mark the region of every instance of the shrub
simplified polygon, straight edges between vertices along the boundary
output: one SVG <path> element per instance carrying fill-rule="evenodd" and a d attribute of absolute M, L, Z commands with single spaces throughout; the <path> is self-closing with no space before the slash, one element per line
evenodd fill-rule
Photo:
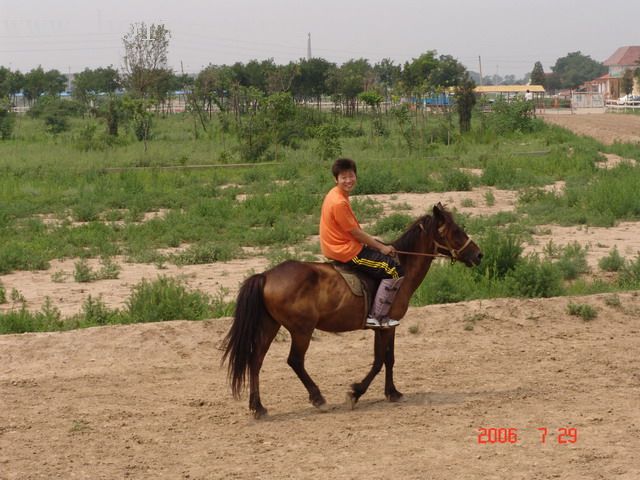
<path fill-rule="evenodd" d="M 586 256 L 587 251 L 578 242 L 573 242 L 564 247 L 556 264 L 562 273 L 565 280 L 572 280 L 578 277 L 578 275 L 590 272 L 589 271 L 589 267 L 587 263 Z"/>
<path fill-rule="evenodd" d="M 640 255 L 638 255 L 634 261 L 630 261 L 626 263 L 620 271 L 618 281 L 619 285 L 625 288 L 638 288 L 640 285 Z"/>
<path fill-rule="evenodd" d="M 461 171 L 456 169 L 452 169 L 444 174 L 443 181 L 444 187 L 446 191 L 470 191 L 472 187 L 470 177 L 465 173 Z"/>
<path fill-rule="evenodd" d="M 4 334 L 34 332 L 60 330 L 64 327 L 64 323 L 61 319 L 60 311 L 51 305 L 51 300 L 47 298 L 41 310 L 37 312 L 33 313 L 27 310 L 24 303 L 18 311 L 14 310 L 4 313 L 0 313 L 0 334 Z"/>
<path fill-rule="evenodd" d="M 126 303 L 126 312 L 131 322 L 150 322 L 182 319 L 189 320 L 197 320 L 207 318 L 209 314 L 210 299 L 204 294 L 198 291 L 192 292 L 188 291 L 183 284 L 173 278 L 159 277 L 153 282 L 144 280 L 134 287 L 132 294 Z"/>
<path fill-rule="evenodd" d="M 99 206 L 94 202 L 89 199 L 84 199 L 74 206 L 72 212 L 74 220 L 78 222 L 89 222 L 97 220 L 99 217 Z"/>
<path fill-rule="evenodd" d="M 619 252 L 615 246 L 609 253 L 608 255 L 600 259 L 598 263 L 600 269 L 607 272 L 617 272 L 621 270 L 624 266 L 625 262 L 625 258 L 621 256 Z"/>
<path fill-rule="evenodd" d="M 120 266 L 116 263 L 108 256 L 103 256 L 100 261 L 102 266 L 96 275 L 96 279 L 100 280 L 107 279 L 117 279 L 121 270 Z"/>
<path fill-rule="evenodd" d="M 33 107 L 29 111 L 29 115 L 35 118 L 43 118 L 45 127 L 51 134 L 58 134 L 68 130 L 70 125 L 69 122 L 69 117 L 79 115 L 84 111 L 84 107 L 78 102 L 74 100 L 63 99 L 52 96 L 47 96 L 39 99 Z"/>
<path fill-rule="evenodd" d="M 339 127 L 332 123 L 327 123 L 316 127 L 314 136 L 317 140 L 316 152 L 322 160 L 327 160 L 337 158 L 342 152 L 342 148 L 340 140 L 340 136 L 341 132 Z"/>
<path fill-rule="evenodd" d="M 587 304 L 568 303 L 567 310 L 570 315 L 577 316 L 581 317 L 583 320 L 588 321 L 593 319 L 597 317 L 597 310 L 593 307 Z"/>
<path fill-rule="evenodd" d="M 608 306 L 616 308 L 620 308 L 622 306 L 620 298 L 617 294 L 607 296 L 604 300 L 604 303 Z"/>
<path fill-rule="evenodd" d="M 408 215 L 397 213 L 392 214 L 383 218 L 376 222 L 372 229 L 372 234 L 383 236 L 393 235 L 397 236 L 406 230 L 408 226 L 414 219 Z"/>
<path fill-rule="evenodd" d="M 109 310 L 100 297 L 94 300 L 90 294 L 83 304 L 80 316 L 82 317 L 84 323 L 88 325 L 104 325 L 114 323 L 118 323 L 117 320 L 119 316 L 119 312 L 116 310 Z"/>
<path fill-rule="evenodd" d="M 82 259 L 74 263 L 74 281 L 81 283 L 87 283 L 92 281 L 95 279 L 95 275 L 88 263 L 86 259 Z"/>
<path fill-rule="evenodd" d="M 0 100 L 0 140 L 6 140 L 11 138 L 15 124 L 15 114 L 11 110 L 11 106 L 9 102 L 4 100 Z"/>
<path fill-rule="evenodd" d="M 205 243 L 203 244 L 196 244 L 191 246 L 186 250 L 178 254 L 173 257 L 174 261 L 177 265 L 193 265 L 211 263 L 230 260 L 235 256 L 235 249 L 228 246 L 221 246 L 210 243 Z"/>
<path fill-rule="evenodd" d="M 484 196 L 486 205 L 490 207 L 494 205 L 495 203 L 495 197 L 492 191 L 490 190 L 486 192 Z"/>
<path fill-rule="evenodd" d="M 513 99 L 509 101 L 499 99 L 492 105 L 492 113 L 487 119 L 487 125 L 500 135 L 509 133 L 518 132 L 525 133 L 532 132 L 542 127 L 539 120 L 535 119 L 532 102 L 528 102 L 521 99 Z"/>
<path fill-rule="evenodd" d="M 0 274 L 8 273 L 14 270 L 45 270 L 49 268 L 49 263 L 46 257 L 46 253 L 41 250 L 37 245 L 30 244 L 23 241 L 9 240 L 5 242 L 0 242 Z"/>
<path fill-rule="evenodd" d="M 0 282 L 0 304 L 5 304 L 7 301 L 6 294 L 6 290 L 4 286 Z"/>
<path fill-rule="evenodd" d="M 509 292 L 514 295 L 532 298 L 558 296 L 563 293 L 562 280 L 562 273 L 555 265 L 547 261 L 541 261 L 536 255 L 525 258 L 518 262 L 515 268 L 508 274 L 507 283 Z"/>
<path fill-rule="evenodd" d="M 501 278 L 514 269 L 521 257 L 523 250 L 520 239 L 516 236 L 512 234 L 494 229 L 490 229 L 486 235 L 479 240 L 483 253 L 483 259 L 477 270 L 480 275 L 487 275 L 493 278 Z"/>
<path fill-rule="evenodd" d="M 470 269 L 460 264 L 451 265 L 438 262 L 436 265 L 432 266 L 425 279 L 416 291 L 411 301 L 411 305 L 419 305 L 445 303 L 451 303 L 480 298 L 487 298 L 497 296 L 504 296 L 508 293 L 499 282 L 488 277 L 480 277 L 474 273 L 474 269 Z"/>

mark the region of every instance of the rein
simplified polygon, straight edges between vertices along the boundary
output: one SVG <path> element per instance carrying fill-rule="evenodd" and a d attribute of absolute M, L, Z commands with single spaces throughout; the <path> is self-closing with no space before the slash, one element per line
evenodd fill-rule
<path fill-rule="evenodd" d="M 471 243 L 471 238 L 467 238 L 467 240 L 461 248 L 457 249 L 452 248 L 448 245 L 445 246 L 434 240 L 435 249 L 435 253 L 430 253 L 412 252 L 406 251 L 396 250 L 396 253 L 408 255 L 419 256 L 431 257 L 438 258 L 436 257 L 450 258 L 452 263 L 459 259 L 459 256 L 464 249 Z M 450 252 L 450 256 L 445 254 L 437 253 L 438 248 L 446 249 Z M 419 224 L 420 229 L 424 232 L 426 232 L 422 224 Z M 447 240 L 447 244 L 449 243 Z"/>
<path fill-rule="evenodd" d="M 439 257 L 450 258 L 448 255 L 437 253 L 429 253 L 411 252 L 407 251 L 395 250 L 396 253 L 401 254 L 417 256 L 435 257 Z"/>

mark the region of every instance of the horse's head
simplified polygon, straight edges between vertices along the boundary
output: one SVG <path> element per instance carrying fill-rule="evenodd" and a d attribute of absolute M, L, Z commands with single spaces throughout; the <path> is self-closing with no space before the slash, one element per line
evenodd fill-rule
<path fill-rule="evenodd" d="M 439 203 L 433 207 L 433 217 L 436 223 L 435 243 L 437 252 L 449 256 L 453 261 L 458 260 L 462 262 L 469 267 L 479 264 L 483 256 L 482 252 L 476 243 L 472 241 L 463 229 L 455 223 L 451 214 Z"/>

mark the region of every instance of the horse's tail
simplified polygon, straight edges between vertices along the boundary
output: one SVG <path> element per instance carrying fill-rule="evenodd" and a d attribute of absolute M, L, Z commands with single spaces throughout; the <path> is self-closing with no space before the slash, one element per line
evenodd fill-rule
<path fill-rule="evenodd" d="M 263 290 L 266 277 L 262 274 L 255 274 L 244 281 L 238 294 L 237 298 L 233 323 L 223 342 L 224 353 L 222 358 L 222 362 L 228 359 L 228 375 L 234 397 L 239 398 L 245 384 L 247 371 L 249 370 L 251 360 L 257 349 L 262 332 L 263 319 L 267 314 L 264 302 Z"/>

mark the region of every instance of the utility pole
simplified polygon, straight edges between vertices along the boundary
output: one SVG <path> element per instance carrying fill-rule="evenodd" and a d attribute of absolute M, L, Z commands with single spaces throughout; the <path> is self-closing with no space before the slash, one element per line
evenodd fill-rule
<path fill-rule="evenodd" d="M 483 76 L 482 69 L 481 56 L 479 55 L 478 57 L 479 65 L 480 82 L 479 82 L 481 87 L 483 84 Z"/>
<path fill-rule="evenodd" d="M 307 60 L 311 60 L 312 56 L 311 49 L 311 37 L 310 33 L 308 33 L 307 52 Z"/>

